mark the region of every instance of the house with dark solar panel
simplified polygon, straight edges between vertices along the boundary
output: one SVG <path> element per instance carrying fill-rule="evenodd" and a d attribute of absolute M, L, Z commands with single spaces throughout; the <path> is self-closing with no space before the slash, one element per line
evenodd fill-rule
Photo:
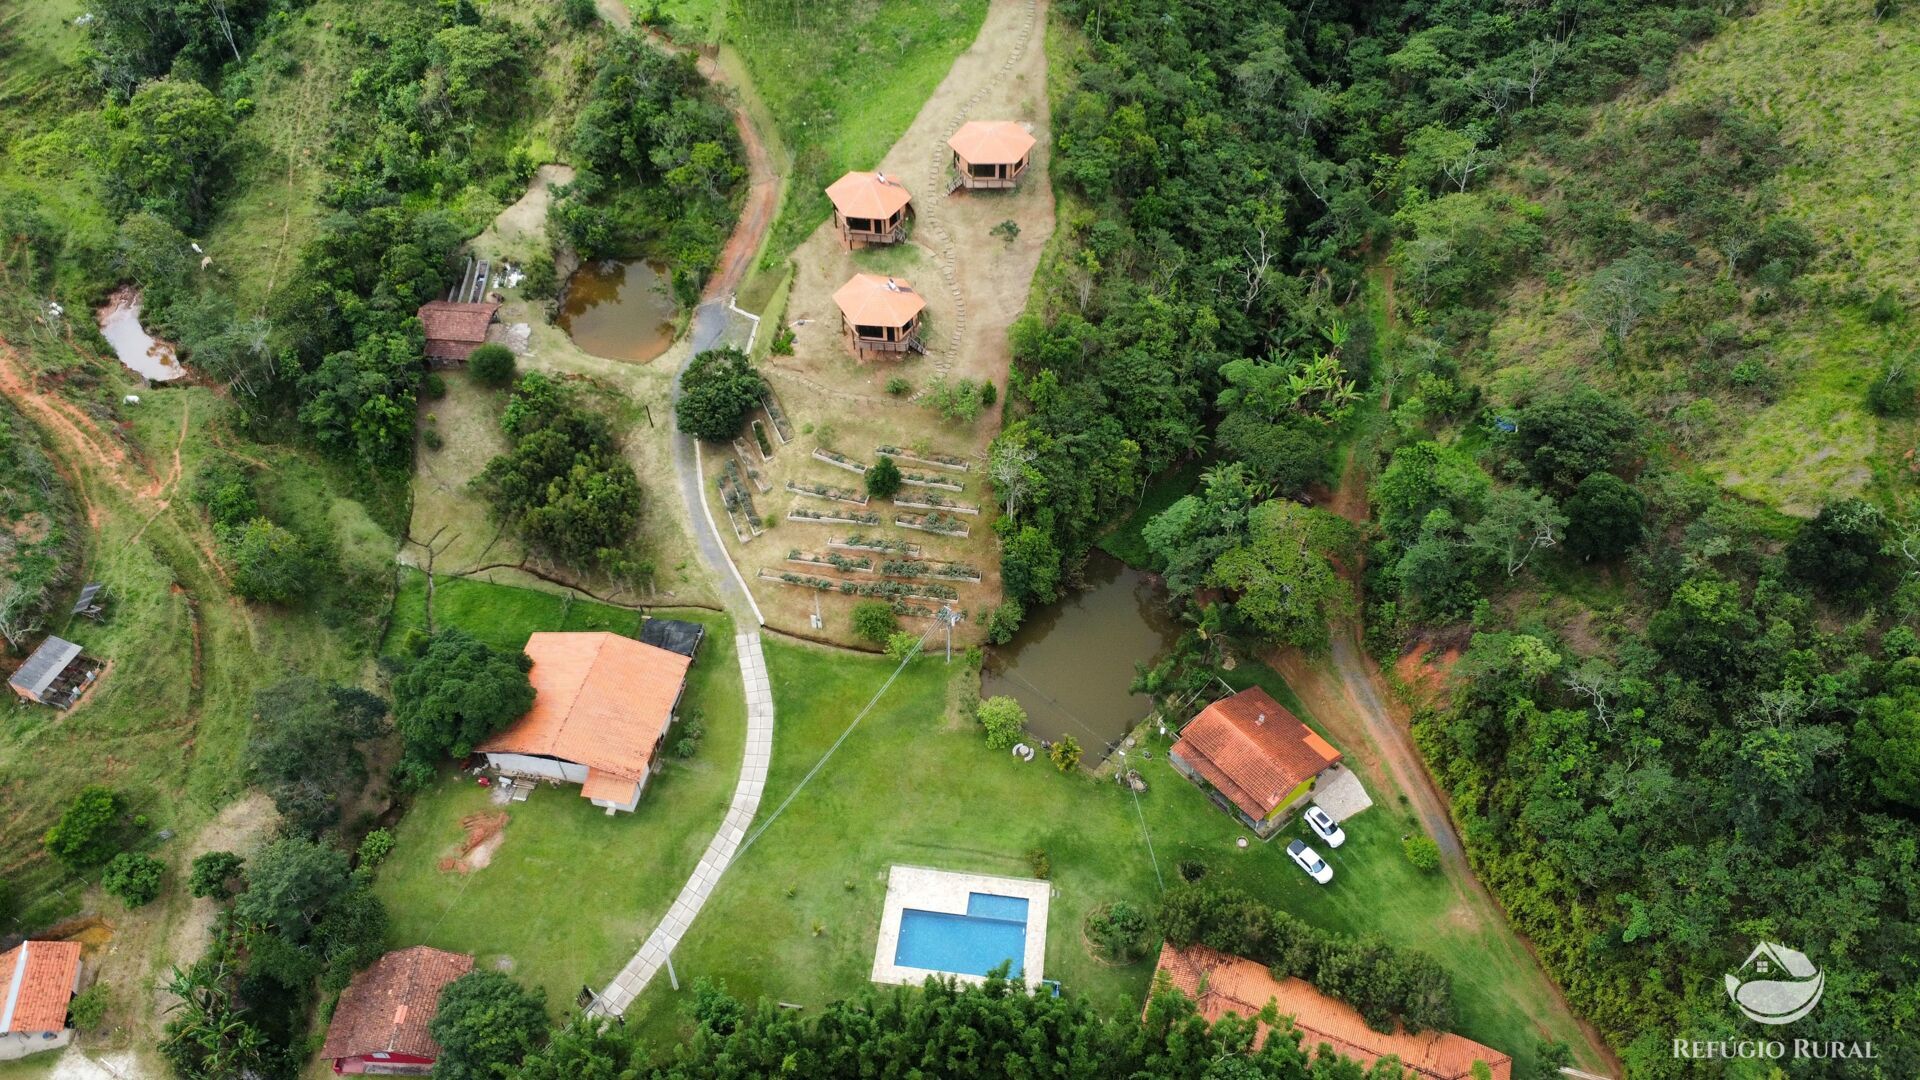
<path fill-rule="evenodd" d="M 85 655 L 80 645 L 50 635 L 9 677 L 9 687 L 22 699 L 63 709 L 71 707 L 95 680 L 103 666 L 100 661 Z"/>
<path fill-rule="evenodd" d="M 1183 728 L 1168 757 L 1174 768 L 1203 788 L 1218 805 L 1263 838 L 1271 837 L 1314 788 L 1322 776 L 1341 762 L 1341 753 L 1267 693 L 1256 686 L 1208 705 Z"/>
<path fill-rule="evenodd" d="M 524 650 L 533 663 L 527 675 L 536 694 L 529 712 L 475 747 L 488 767 L 507 777 L 580 784 L 581 795 L 610 814 L 633 811 L 649 778 L 661 767 L 664 738 L 674 719 L 692 660 L 691 655 L 608 632 L 538 632 L 530 635 Z"/>

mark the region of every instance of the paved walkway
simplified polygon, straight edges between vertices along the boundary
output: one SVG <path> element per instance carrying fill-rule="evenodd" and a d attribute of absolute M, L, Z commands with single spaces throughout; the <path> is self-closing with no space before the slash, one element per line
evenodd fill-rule
<path fill-rule="evenodd" d="M 743 841 L 763 794 L 771 756 L 774 718 L 770 686 L 758 633 L 745 633 L 735 636 L 747 701 L 747 742 L 743 764 L 726 817 L 668 913 L 613 981 L 605 988 L 589 1011 L 592 1015 L 621 1016 L 656 975 L 704 905 Z"/>

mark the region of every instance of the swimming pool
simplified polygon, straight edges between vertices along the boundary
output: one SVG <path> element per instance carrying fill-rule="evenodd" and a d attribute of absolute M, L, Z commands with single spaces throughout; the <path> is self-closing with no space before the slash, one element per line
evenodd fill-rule
<path fill-rule="evenodd" d="M 894 962 L 898 966 L 966 975 L 984 976 L 1002 963 L 1010 962 L 1010 977 L 1017 978 L 1023 974 L 1029 904 L 1028 899 L 970 891 L 965 915 L 908 908 L 901 910 Z"/>

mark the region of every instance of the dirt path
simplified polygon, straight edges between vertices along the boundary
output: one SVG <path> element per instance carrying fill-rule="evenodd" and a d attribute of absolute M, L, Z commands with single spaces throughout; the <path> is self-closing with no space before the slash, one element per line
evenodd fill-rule
<path fill-rule="evenodd" d="M 1586 1042 L 1575 1053 L 1589 1067 L 1605 1066 L 1615 1076 L 1624 1075 L 1624 1067 L 1592 1026 L 1574 1012 L 1558 985 L 1547 975 L 1528 941 L 1513 928 L 1503 909 L 1473 871 L 1450 813 L 1449 803 L 1427 769 L 1410 733 L 1411 715 L 1360 643 L 1361 626 L 1355 624 L 1333 630 L 1329 656 L 1318 662 L 1293 649 L 1272 652 L 1265 659 L 1280 672 L 1308 708 L 1352 752 L 1375 785 L 1402 792 L 1422 829 L 1435 840 L 1461 917 L 1525 952 L 1524 962 L 1515 965 L 1528 973 L 1530 986 L 1515 988 L 1514 1000 L 1523 1003 L 1542 1034 L 1560 1028 L 1556 1012 L 1577 1025 Z M 1361 450 L 1353 451 L 1328 508 L 1354 522 L 1366 521 L 1366 471 Z M 1358 566 L 1348 575 L 1358 589 Z"/>

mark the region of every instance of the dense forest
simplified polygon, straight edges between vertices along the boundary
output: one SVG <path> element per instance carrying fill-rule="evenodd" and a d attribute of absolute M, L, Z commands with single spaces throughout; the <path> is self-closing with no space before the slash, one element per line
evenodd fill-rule
<path fill-rule="evenodd" d="M 1419 742 L 1453 799 L 1471 857 L 1582 1013 L 1597 1021 L 1637 1076 L 1678 1073 L 1669 1040 L 1740 1033 L 1720 981 L 1760 939 L 1793 942 L 1826 965 L 1826 1002 L 1797 1035 L 1875 1040 L 1886 1076 L 1920 1069 L 1909 1022 L 1920 877 L 1915 841 L 1914 541 L 1893 499 L 1830 497 L 1787 514 L 1733 495 L 1688 460 L 1726 436 L 1724 419 L 1777 397 L 1790 374 L 1765 346 L 1794 312 L 1825 305 L 1889 328 L 1908 318 L 1893 281 L 1836 284 L 1817 240 L 1771 186 L 1786 157 L 1775 121 L 1727 98 L 1662 99 L 1674 60 L 1741 13 L 1679 4 L 1318 5 L 1312 15 L 1255 4 L 1063 3 L 1072 25 L 1058 48 L 1073 70 L 1055 111 L 1062 231 L 1015 337 L 1015 403 L 991 464 L 1009 512 L 1000 520 L 1009 601 L 992 623 L 1002 636 L 1071 583 L 1081 559 L 1154 477 L 1187 460 L 1207 463 L 1196 489 L 1142 525 L 1136 555 L 1160 572 L 1196 630 L 1138 688 L 1182 692 L 1207 677 L 1221 640 L 1320 648 L 1355 609 L 1341 577 L 1364 565 L 1365 644 L 1388 661 L 1416 642 L 1468 645 L 1449 682 L 1458 689 L 1417 723 Z M 1540 325 L 1498 314 L 1520 284 L 1555 295 L 1552 360 L 1502 368 Z M 1893 352 L 1856 408 L 1902 417 L 1915 409 L 1911 358 Z M 1319 507 L 1349 462 L 1372 479 L 1363 536 Z M 1648 105 L 1597 111 L 1627 92 Z"/>

